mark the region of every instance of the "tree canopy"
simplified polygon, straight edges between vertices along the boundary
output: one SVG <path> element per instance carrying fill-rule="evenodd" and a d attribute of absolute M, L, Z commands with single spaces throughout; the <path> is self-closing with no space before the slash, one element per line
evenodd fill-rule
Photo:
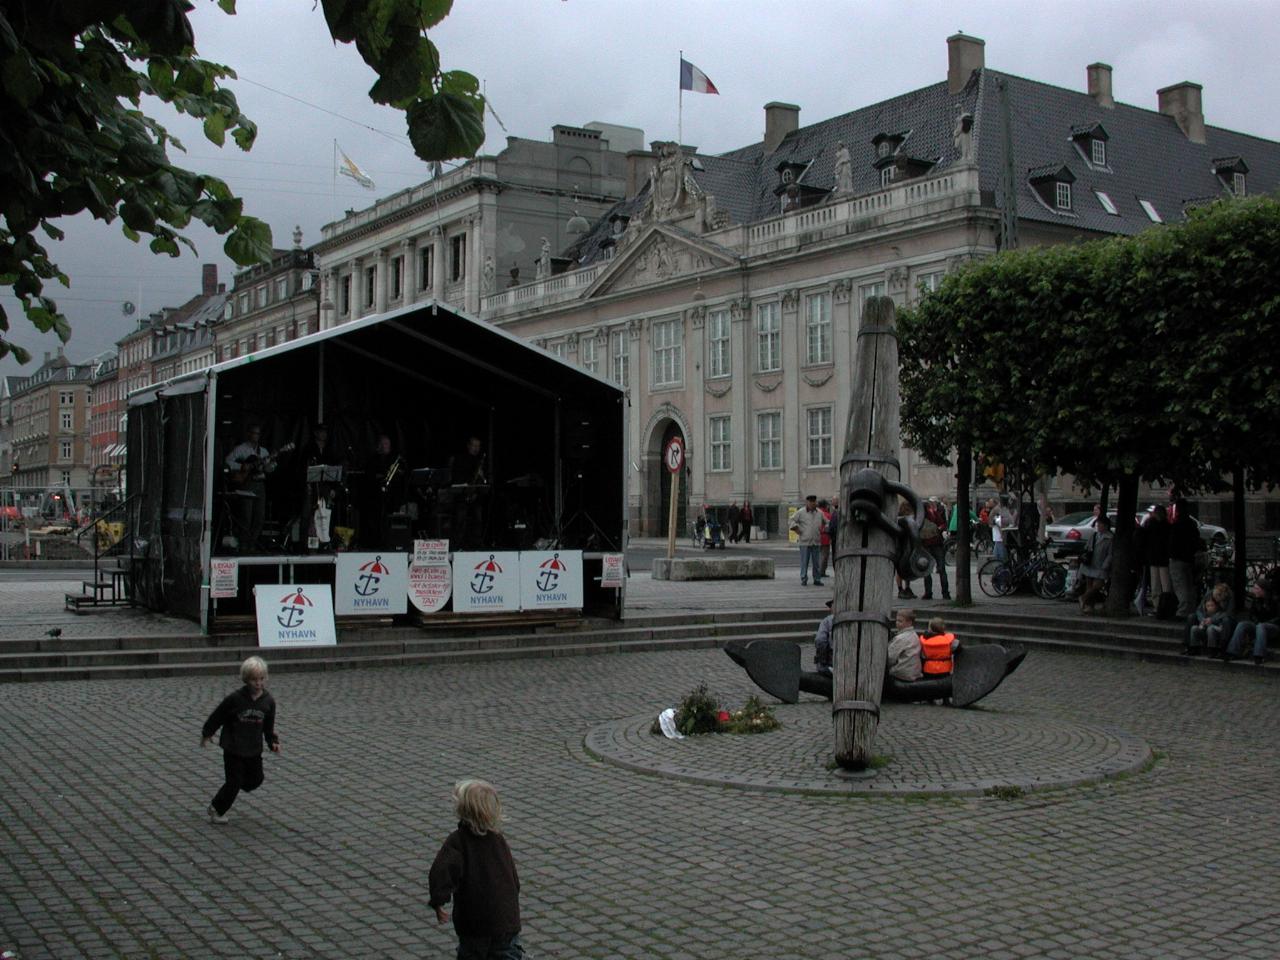
<path fill-rule="evenodd" d="M 221 82 L 236 76 L 230 67 L 198 58 L 186 0 L 61 0 L 39 3 L 0 0 L 0 88 L 7 104 L 0 125 L 0 284 L 11 288 L 29 320 L 42 332 L 53 330 L 65 343 L 71 326 L 45 288 L 48 281 L 70 284 L 43 246 L 44 238 L 63 239 L 57 219 L 86 211 L 103 222 L 120 221 L 123 233 L 137 243 L 146 235 L 153 253 L 178 256 L 181 244 L 194 249 L 181 232 L 194 218 L 226 237 L 223 250 L 236 264 L 247 265 L 270 258 L 273 243 L 268 225 L 251 216 L 223 180 L 174 165 L 168 153 L 185 147 L 140 107 L 144 94 L 202 122 L 204 137 L 221 147 L 229 136 L 242 151 L 251 149 L 258 130 Z M 352 44 L 379 76 L 368 93 L 373 101 L 403 110 L 414 151 L 426 162 L 472 156 L 483 142 L 483 100 L 476 77 L 461 71 L 441 71 L 438 51 L 425 34 L 450 12 L 453 0 L 322 0 L 323 12 L 335 41 Z M 4 336 L 10 321 L 0 307 L 0 358 L 10 352 L 22 363 L 30 356 Z M 216 0 L 223 12 L 235 14 L 235 0 Z"/>
<path fill-rule="evenodd" d="M 1266 197 L 1224 201 L 1191 212 L 1185 223 L 1151 229 L 1140 236 L 1001 253 L 946 278 L 939 289 L 899 316 L 904 438 L 934 463 L 948 463 L 954 448 L 964 445 L 1022 470 L 1070 473 L 1087 486 L 1115 482 L 1120 487 L 1118 542 L 1131 524 L 1139 480 L 1170 482 L 1189 490 L 1222 489 L 1234 471 L 1243 470 L 1255 485 L 1280 480 L 1280 337 L 1276 336 L 1280 289 L 1273 267 L 1280 255 L 1280 201 Z"/>

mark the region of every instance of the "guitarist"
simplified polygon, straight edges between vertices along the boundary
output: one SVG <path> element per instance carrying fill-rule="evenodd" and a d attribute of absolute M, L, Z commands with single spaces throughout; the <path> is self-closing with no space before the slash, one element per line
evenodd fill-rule
<path fill-rule="evenodd" d="M 276 464 L 273 455 L 260 444 L 261 429 L 257 424 L 250 424 L 245 431 L 245 439 L 231 450 L 225 460 L 229 475 L 229 485 L 232 496 L 232 507 L 240 553 L 256 553 L 259 549 L 258 541 L 265 520 L 266 502 L 266 475 L 275 470 Z"/>

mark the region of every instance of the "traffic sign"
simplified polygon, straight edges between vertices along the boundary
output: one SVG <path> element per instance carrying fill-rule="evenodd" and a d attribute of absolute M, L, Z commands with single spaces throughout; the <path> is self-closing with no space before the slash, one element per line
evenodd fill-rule
<path fill-rule="evenodd" d="M 672 437 L 664 449 L 664 460 L 667 470 L 674 474 L 680 471 L 684 463 L 684 445 L 681 437 Z"/>

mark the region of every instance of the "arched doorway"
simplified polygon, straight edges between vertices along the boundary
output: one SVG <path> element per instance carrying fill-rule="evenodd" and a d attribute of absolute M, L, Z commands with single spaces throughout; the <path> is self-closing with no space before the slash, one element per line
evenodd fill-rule
<path fill-rule="evenodd" d="M 663 418 L 653 425 L 646 448 L 645 520 L 644 527 L 646 536 L 663 537 L 667 535 L 670 504 L 672 476 L 663 462 L 663 452 L 672 438 L 679 437 L 686 447 L 686 462 L 681 479 L 677 503 L 677 538 L 684 536 L 688 530 L 689 476 L 688 461 L 688 440 L 680 424 L 673 419 Z"/>

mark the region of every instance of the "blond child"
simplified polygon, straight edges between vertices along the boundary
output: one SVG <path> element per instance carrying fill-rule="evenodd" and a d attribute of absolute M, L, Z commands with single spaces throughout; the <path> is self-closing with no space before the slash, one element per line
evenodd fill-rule
<path fill-rule="evenodd" d="M 224 698 L 205 723 L 202 730 L 201 747 L 207 746 L 220 729 L 219 744 L 223 750 L 225 782 L 206 809 L 211 823 L 227 824 L 226 814 L 241 790 L 254 791 L 264 780 L 262 753 L 264 742 L 275 754 L 280 752 L 280 739 L 274 729 L 276 706 L 274 699 L 265 689 L 268 672 L 266 663 L 259 656 L 251 656 L 241 664 L 240 675 L 244 685 Z"/>
<path fill-rule="evenodd" d="M 463 779 L 454 784 L 453 797 L 459 825 L 445 840 L 429 870 L 429 905 L 435 910 L 438 922 L 444 925 L 451 917 L 444 907 L 452 898 L 454 928 L 459 940 L 457 960 L 522 960 L 524 953 L 520 939 L 519 880 L 510 849 L 500 830 L 502 815 L 500 798 L 491 783 L 476 779 Z"/>

